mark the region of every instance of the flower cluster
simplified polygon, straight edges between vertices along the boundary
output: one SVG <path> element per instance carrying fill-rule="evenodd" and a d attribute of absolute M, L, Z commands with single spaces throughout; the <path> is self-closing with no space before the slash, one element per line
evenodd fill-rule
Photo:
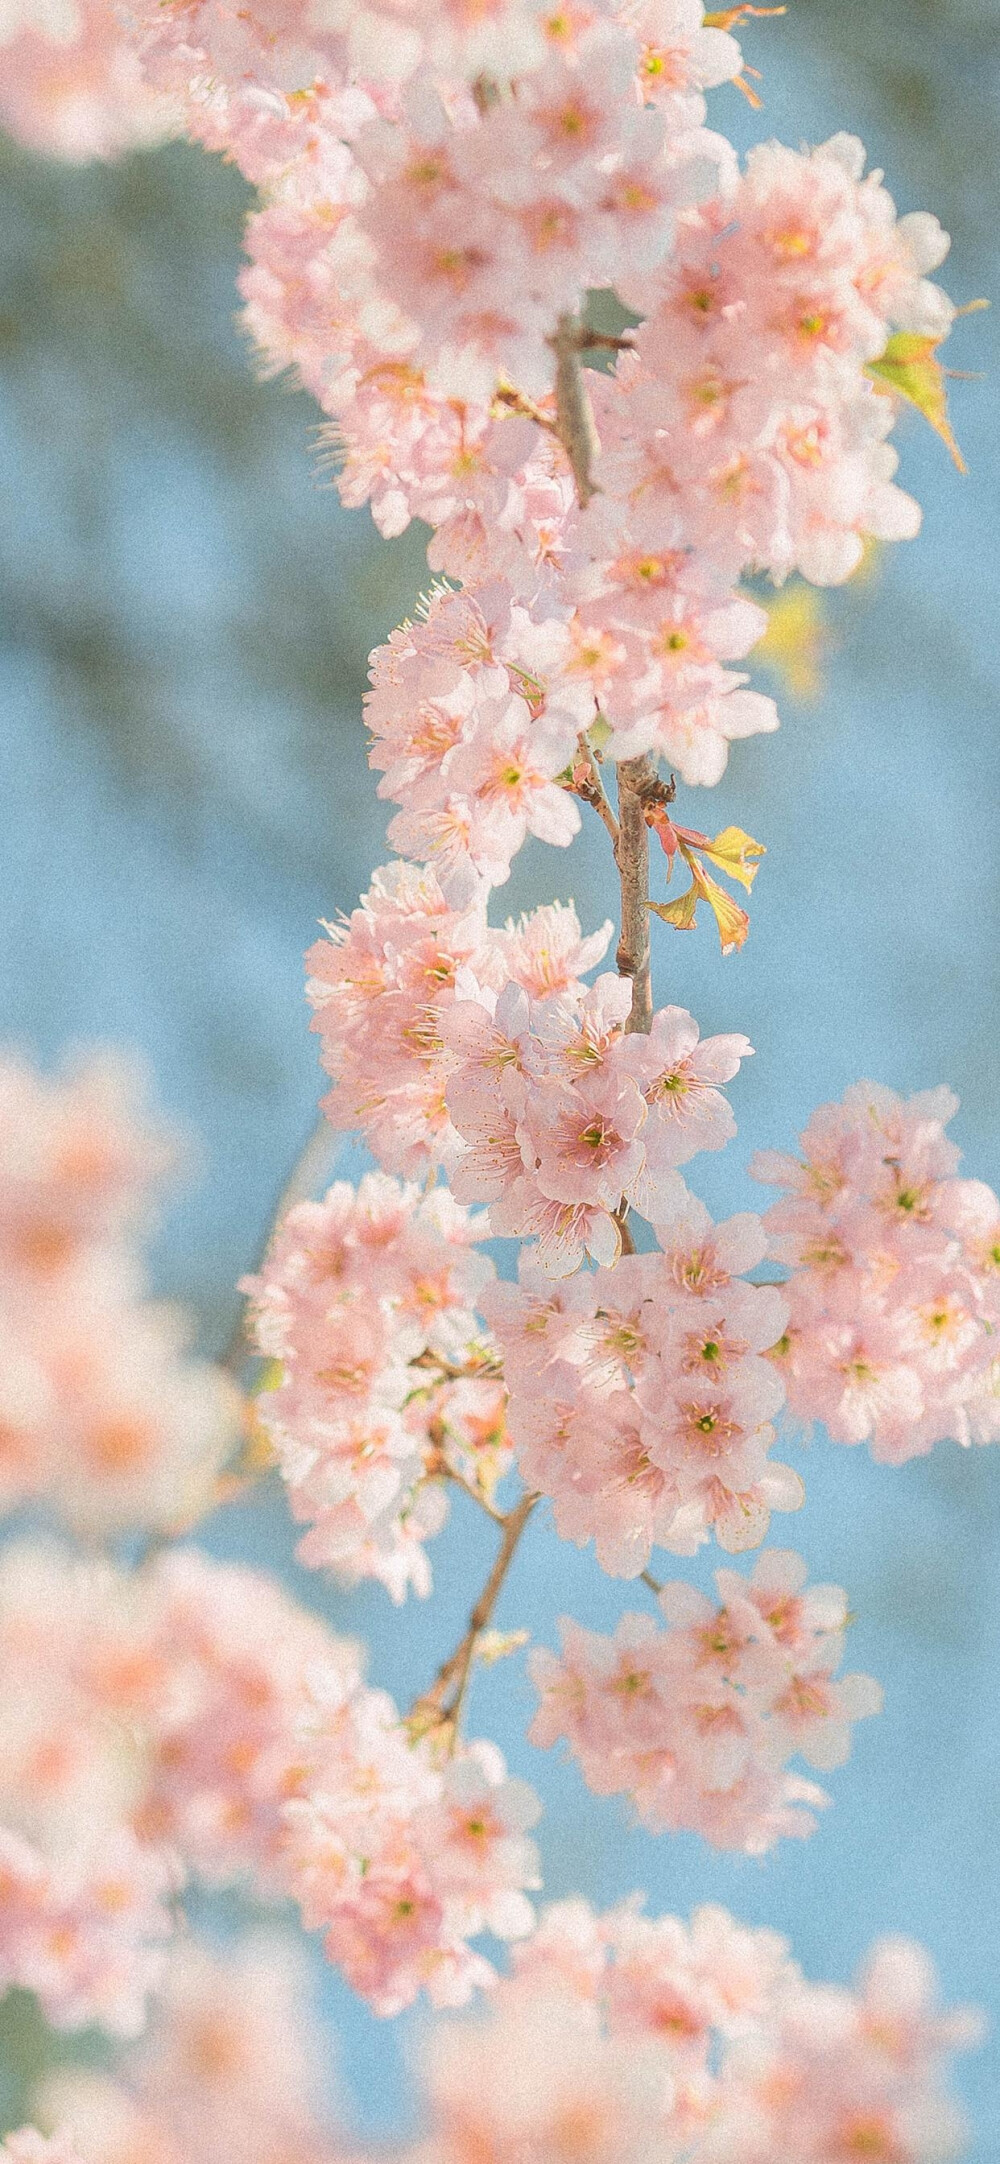
<path fill-rule="evenodd" d="M 764 1217 L 773 1256 L 789 1266 L 787 1327 L 774 1353 L 792 1412 L 805 1422 L 822 1421 L 833 1439 L 850 1445 L 867 1441 L 875 1458 L 897 1465 L 948 1437 L 966 1445 L 1000 1440 L 1000 1372 L 994 1338 L 1000 1319 L 1000 1201 L 984 1183 L 954 1177 L 960 1153 L 944 1132 L 958 1102 L 946 1087 L 902 1100 L 888 1089 L 864 1081 L 850 1088 L 841 1102 L 819 1108 L 802 1134 L 802 1159 L 772 1152 L 758 1153 L 752 1168 L 758 1178 L 786 1192 Z"/>
<path fill-rule="evenodd" d="M 672 1006 L 655 1013 L 648 1034 L 626 1031 L 633 996 L 630 979 L 606 973 L 577 997 L 535 1004 L 515 985 L 506 986 L 498 1001 L 457 1001 L 442 1026 L 455 1065 L 445 1088 L 448 1110 L 466 1149 L 451 1173 L 452 1190 L 464 1200 L 488 1203 L 493 1232 L 538 1240 L 537 1260 L 557 1277 L 574 1272 L 586 1253 L 605 1266 L 614 1266 L 621 1251 L 620 1214 L 631 1205 L 655 1225 L 670 1220 L 685 1192 L 676 1170 L 699 1151 L 720 1149 L 736 1130 L 733 1115 L 720 1087 L 753 1050 L 744 1036 L 728 1035 L 700 1041 L 697 1025 L 686 1011 Z"/>
<path fill-rule="evenodd" d="M 359 1128 L 373 1154 L 386 1169 L 412 1179 L 438 1165 L 449 1171 L 464 1153 L 444 1093 L 456 1060 L 444 1041 L 448 1015 L 460 998 L 476 1004 L 498 995 L 509 982 L 537 1001 L 584 996 L 583 976 L 604 956 L 612 925 L 585 939 L 572 906 L 543 906 L 502 931 L 488 927 L 481 893 L 462 906 L 449 903 L 435 871 L 395 863 L 381 869 L 346 924 L 332 925 L 307 954 L 308 991 L 324 1064 L 335 1084 L 322 1106 L 335 1128 Z"/>
<path fill-rule="evenodd" d="M 894 401 L 865 372 L 898 329 L 940 340 L 952 324 L 951 303 L 927 280 L 948 246 L 934 217 L 901 217 L 855 139 L 841 135 L 812 152 L 760 145 L 741 170 L 727 141 L 705 129 L 704 90 L 739 77 L 739 44 L 693 0 L 602 0 L 547 16 L 528 0 L 473 11 L 394 3 L 233 11 L 218 0 L 131 0 L 131 36 L 105 23 L 108 116 L 77 119 L 80 144 L 112 145 L 114 56 L 145 72 L 151 111 L 181 111 L 189 133 L 233 159 L 264 194 L 248 226 L 247 323 L 270 366 L 294 369 L 332 419 L 345 503 L 368 502 L 386 535 L 421 517 L 431 528 L 430 567 L 462 585 L 377 655 L 369 713 L 401 853 L 502 882 L 526 833 L 565 845 L 578 820 L 565 780 L 577 742 L 600 715 L 611 757 L 666 756 L 691 784 L 718 781 L 732 739 L 777 726 L 775 707 L 735 670 L 764 632 L 765 616 L 734 584 L 747 569 L 837 583 L 857 565 L 866 534 L 898 538 L 916 531 L 918 508 L 892 484 Z M 91 25 L 48 3 L 45 33 L 26 28 L 9 49 L 11 125 L 58 141 L 30 55 L 86 45 Z M 609 376 L 593 364 L 603 335 L 586 322 L 587 296 L 612 290 L 641 321 Z"/>
<path fill-rule="evenodd" d="M 473 2155 L 506 2164 L 528 2155 L 593 2164 L 635 2164 L 652 2153 L 689 2158 L 692 2164 L 770 2164 L 776 2156 L 826 2164 L 861 2155 L 900 2164 L 938 2164 L 958 2147 L 962 2123 L 943 2081 L 948 2055 L 976 2040 L 975 2016 L 938 2012 L 932 1968 L 921 1949 L 902 1939 L 876 1943 L 853 1989 L 809 1983 L 776 1933 L 742 1927 L 720 1907 L 702 1907 L 686 1924 L 674 1916 L 647 1918 L 632 1904 L 598 1918 L 583 1900 L 550 1907 L 484 2017 L 449 2028 L 432 2040 L 428 2067 L 436 2135 L 434 2153 L 453 2163 Z"/>
<path fill-rule="evenodd" d="M 798 1805 L 825 1803 L 823 1791 L 785 1772 L 790 1757 L 800 1756 L 816 1769 L 831 1770 L 849 1755 L 852 1721 L 880 1710 L 881 1692 L 870 1677 L 837 1675 L 847 1617 L 847 1597 L 836 1586 L 805 1588 L 806 1566 L 797 1554 L 774 1550 L 762 1554 L 749 1580 L 731 1570 L 716 1573 L 719 1606 L 684 1583 L 669 1584 L 659 1594 L 660 1605 L 672 1627 L 664 1633 L 647 1616 L 625 1615 L 610 1640 L 564 1621 L 561 1658 L 541 1649 L 530 1660 L 541 1703 L 529 1735 L 543 1748 L 564 1737 L 596 1794 L 626 1794 L 641 1821 L 655 1830 L 696 1830 L 716 1846 L 761 1854 L 785 1834 L 809 1834 L 816 1821 Z"/>
<path fill-rule="evenodd" d="M 0 1502 L 7 1511 L 30 1499 L 43 1501 L 72 1526 L 97 1538 L 131 1527 L 164 1529 L 196 1519 L 213 1500 L 219 1469 L 236 1440 L 240 1399 L 219 1369 L 188 1357 L 184 1318 L 146 1300 L 134 1240 L 148 1213 L 149 1197 L 174 1155 L 165 1137 L 146 1123 L 134 1077 L 119 1061 L 97 1055 L 62 1079 L 50 1079 L 10 1056 L 0 1060 Z"/>
<path fill-rule="evenodd" d="M 320 1203 L 301 1203 L 280 1224 L 261 1273 L 243 1285 L 251 1297 L 256 1347 L 280 1365 L 280 1382 L 259 1397 L 259 1416 L 277 1454 L 295 1517 L 311 1525 L 297 1552 L 310 1565 L 328 1564 L 348 1583 L 374 1575 L 401 1601 L 411 1583 L 424 1595 L 432 1583 L 423 1541 L 441 1525 L 446 1507 L 441 1481 L 456 1476 L 489 1499 L 511 1460 L 504 1427 L 505 1394 L 493 1348 L 475 1312 L 480 1289 L 493 1277 L 492 1264 L 472 1246 L 481 1228 L 442 1186 L 425 1193 L 383 1175 L 369 1174 L 356 1190 L 340 1181 Z"/>
<path fill-rule="evenodd" d="M 452 1192 L 464 1203 L 487 1203 L 492 1233 L 537 1238 L 542 1265 L 560 1275 L 575 1270 L 586 1252 L 610 1265 L 621 1250 L 616 1214 L 630 1203 L 655 1223 L 677 1202 L 676 1168 L 702 1149 L 719 1149 L 736 1130 L 722 1087 L 752 1050 L 746 1038 L 735 1034 L 700 1041 L 696 1023 L 679 1007 L 660 1010 L 648 1035 L 626 1031 L 632 990 L 627 979 L 607 973 L 588 988 L 580 976 L 605 950 L 609 928 L 585 941 L 572 907 L 542 909 L 503 933 L 488 931 L 477 902 L 462 910 L 449 906 L 435 874 L 396 866 L 379 875 L 348 923 L 309 951 L 309 994 L 334 1087 L 324 1106 L 335 1125 L 358 1125 L 382 1162 L 411 1176 L 437 1163 L 448 1171 Z"/>
<path fill-rule="evenodd" d="M 768 1458 L 782 1394 L 780 1378 L 765 1354 L 782 1330 L 787 1308 L 781 1291 L 748 1283 L 739 1275 L 760 1260 L 766 1244 L 759 1220 L 748 1215 L 714 1226 L 708 1212 L 679 1182 L 673 1208 L 657 1227 L 662 1251 L 623 1258 L 613 1272 L 597 1268 L 556 1287 L 530 1260 L 522 1261 L 520 1283 L 491 1286 L 483 1303 L 503 1351 L 510 1398 L 508 1419 L 522 1477 L 553 1500 L 558 1531 L 581 1545 L 593 1538 L 601 1567 L 616 1576 L 635 1577 L 647 1566 L 654 1545 L 689 1555 L 712 1533 L 730 1551 L 760 1545 L 772 1511 L 798 1508 L 803 1494 L 797 1474 Z"/>
<path fill-rule="evenodd" d="M 4 1827 L 0 1829 L 0 1994 L 15 1987 L 35 1993 L 48 2021 L 57 2029 L 77 2029 L 97 2022 L 118 2035 L 136 2035 L 144 2025 L 147 1995 L 162 1974 L 163 1944 L 173 1929 L 167 1902 L 173 1885 L 166 1859 L 137 1842 L 125 1826 L 95 1834 L 81 1828 L 75 1842 L 52 1854 Z"/>
<path fill-rule="evenodd" d="M 387 1694 L 371 1690 L 319 1706 L 313 1738 L 305 1742 L 303 1793 L 288 1804 L 287 1876 L 308 1927 L 322 1929 L 326 1951 L 356 1990 L 382 2015 L 397 2013 L 424 1989 L 437 2007 L 464 2003 L 476 1987 L 491 1982 L 495 1971 L 468 1943 L 485 1930 L 506 1941 L 526 1934 L 534 1916 L 525 1890 L 539 1886 L 537 1854 L 525 1831 L 538 1816 L 539 1804 L 528 1784 L 508 1778 L 500 1753 L 489 1743 L 470 1744 L 441 1765 L 433 1742 L 411 1742 Z"/>
<path fill-rule="evenodd" d="M 127 2034 L 139 2029 L 169 1923 L 162 1899 L 191 1873 L 213 1885 L 250 1882 L 259 1898 L 295 1898 L 353 1984 L 381 2012 L 397 2011 L 425 1985 L 434 1999 L 454 2004 L 493 1972 L 467 1942 L 485 1930 L 506 1938 L 530 1929 L 533 1914 L 524 1889 L 537 1884 L 537 1859 L 524 1833 L 539 1807 L 524 1783 L 508 1781 L 500 1754 L 484 1743 L 463 1748 L 442 1766 L 433 1737 L 412 1738 L 389 1696 L 364 1685 L 358 1650 L 298 1608 L 271 1579 L 182 1548 L 166 1553 L 139 1577 L 31 1546 L 7 1548 L 0 1566 L 0 1640 L 6 1689 L 0 1732 L 0 1982 L 35 1989 L 58 2025 L 76 2027 L 96 2019 Z"/>
<path fill-rule="evenodd" d="M 488 621 L 481 600 L 445 588 L 432 596 L 423 619 L 405 625 L 371 656 L 372 689 L 366 702 L 366 718 L 374 740 L 370 763 L 385 773 L 378 792 L 404 807 L 390 825 L 388 839 L 404 856 L 431 862 L 446 881 L 467 869 L 493 887 L 506 881 L 513 857 L 529 833 L 558 846 L 568 846 L 581 824 L 577 807 L 557 779 L 573 761 L 579 737 L 594 719 L 593 693 L 581 672 L 569 628 L 557 620 L 535 624 L 525 608 L 508 603 L 499 621 Z"/>
<path fill-rule="evenodd" d="M 38 151 L 80 162 L 150 146 L 179 131 L 182 115 L 179 103 L 156 91 L 145 78 L 134 40 L 122 26 L 110 0 L 6 0 L 0 15 L 0 124 Z"/>
<path fill-rule="evenodd" d="M 0 2154 L 12 2164 L 84 2164 L 73 2141 L 62 2136 L 46 2139 L 33 2128 L 26 2127 L 9 2134 L 3 2144 Z"/>
<path fill-rule="evenodd" d="M 86 2164 L 219 2164 L 238 2156 L 241 2164 L 331 2164 L 338 2151 L 323 2112 L 323 2041 L 318 2022 L 309 2022 L 309 1978 L 302 1950 L 281 1936 L 257 1930 L 223 1954 L 193 1940 L 178 1945 L 172 1954 L 147 2037 L 118 2060 L 113 2071 L 63 2066 L 45 2080 L 35 2106 L 43 2123 L 70 2127 Z"/>

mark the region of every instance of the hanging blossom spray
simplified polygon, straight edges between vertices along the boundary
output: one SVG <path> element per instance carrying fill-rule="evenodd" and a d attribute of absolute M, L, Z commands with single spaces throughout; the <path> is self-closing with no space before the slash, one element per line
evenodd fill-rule
<path fill-rule="evenodd" d="M 34 1992 L 50 2024 L 132 2038 L 108 2073 L 61 2071 L 37 2100 L 57 2138 L 12 2134 L 6 2155 L 36 2163 L 103 2164 L 333 2158 L 344 2146 L 312 2103 L 295 1966 L 264 1939 L 226 1961 L 177 1938 L 185 1886 L 241 1887 L 257 1904 L 289 1900 L 375 2012 L 480 2003 L 432 2038 L 426 2063 L 433 2156 L 623 2164 L 650 2151 L 699 2164 L 933 2164 L 960 2136 L 942 2065 L 976 2024 L 937 2012 L 927 1958 L 904 1940 L 878 1945 L 853 1990 L 807 1983 L 782 1939 L 704 1907 L 688 1922 L 571 1900 L 540 1911 L 536 1797 L 464 1718 L 476 1665 L 524 1642 L 493 1621 L 510 1563 L 544 1498 L 560 1535 L 653 1598 L 607 1638 L 566 1620 L 560 1650 L 533 1649 L 534 1743 L 565 1742 L 596 1794 L 625 1796 L 643 1824 L 753 1855 L 808 1832 L 879 1685 L 843 1669 L 849 1599 L 767 1535 L 803 1498 L 799 1475 L 773 1455 L 781 1412 L 886 1461 L 1000 1437 L 1000 1203 L 957 1171 L 947 1089 L 905 1100 L 866 1082 L 812 1116 L 798 1157 L 763 1153 L 752 1168 L 782 1199 L 716 1225 L 683 1174 L 736 1133 L 728 1091 L 753 1046 L 653 997 L 649 915 L 685 932 L 710 912 L 725 953 L 742 947 L 762 844 L 736 825 L 713 834 L 679 820 L 676 788 L 717 783 L 734 742 L 779 724 L 744 668 L 768 622 L 746 579 L 843 583 L 870 542 L 912 538 L 920 522 L 890 439 L 901 399 L 920 406 L 952 447 L 937 353 L 957 310 L 933 281 L 948 240 L 929 213 L 902 216 L 854 137 L 737 154 L 706 122 L 706 91 L 748 83 L 735 33 L 763 8 L 702 11 L 699 1 L 260 0 L 238 9 L 222 0 L 19 0 L 1 16 L 0 112 L 14 133 L 58 155 L 100 156 L 177 131 L 228 157 L 258 189 L 240 282 L 247 328 L 267 369 L 291 372 L 319 401 L 339 493 L 392 538 L 416 517 L 430 529 L 428 596 L 372 657 L 365 718 L 394 857 L 308 954 L 308 996 L 329 1082 L 322 1127 L 361 1135 L 378 1168 L 313 1200 L 315 1148 L 293 1174 L 226 1361 L 194 1360 L 179 1320 L 147 1299 L 137 1242 L 171 1155 L 123 1068 L 104 1060 L 47 1081 L 13 1058 L 0 1067 L 0 1482 L 6 1507 L 44 1513 L 49 1531 L 11 1540 L 0 1555 L 0 1981 Z M 496 1527 L 496 1556 L 460 1639 L 408 1710 L 366 1680 L 363 1656 L 269 1578 L 187 1544 L 193 1526 L 272 1463 L 281 1470 L 305 1565 L 406 1598 L 431 1592 L 431 1543 L 458 1495 Z M 596 817 L 620 885 L 619 923 L 588 930 L 565 903 L 499 923 L 491 907 L 528 835 L 562 850 Z M 725 1554 L 714 1600 L 650 1567 L 714 1542 Z M 521 1241 L 517 1276 L 499 1282 L 483 1241 Z M 512 1948 L 500 1976 L 481 1940 Z"/>

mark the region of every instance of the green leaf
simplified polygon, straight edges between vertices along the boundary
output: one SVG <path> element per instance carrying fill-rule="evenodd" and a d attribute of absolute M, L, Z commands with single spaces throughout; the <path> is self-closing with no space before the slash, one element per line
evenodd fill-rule
<path fill-rule="evenodd" d="M 928 336 L 902 331 L 891 337 L 881 357 L 867 364 L 865 371 L 879 389 L 896 394 L 915 406 L 943 440 L 960 472 L 965 473 L 967 469 L 951 428 L 948 413 L 945 370 L 935 356 L 939 342 Z"/>
<path fill-rule="evenodd" d="M 595 719 L 586 733 L 587 739 L 592 749 L 599 754 L 604 750 L 610 739 L 612 733 L 610 725 L 602 714 L 598 713 Z"/>

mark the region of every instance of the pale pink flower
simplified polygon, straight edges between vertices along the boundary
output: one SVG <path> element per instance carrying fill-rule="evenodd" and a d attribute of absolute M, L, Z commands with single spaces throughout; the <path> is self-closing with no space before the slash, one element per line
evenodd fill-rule
<path fill-rule="evenodd" d="M 790 1407 L 803 1421 L 822 1420 L 835 1441 L 869 1444 L 876 1458 L 898 1464 L 949 1436 L 963 1443 L 995 1440 L 992 1334 L 997 1314 L 996 1271 L 1000 1208 L 988 1188 L 953 1177 L 958 1153 L 943 1131 L 957 1104 L 949 1090 L 923 1092 L 906 1102 L 878 1085 L 862 1082 L 848 1091 L 840 1105 L 819 1108 L 803 1134 L 801 1161 L 767 1151 L 753 1162 L 756 1176 L 786 1189 L 765 1217 L 774 1256 L 790 1266 L 788 1328 L 774 1346 L 774 1358 L 785 1380 Z"/>
<path fill-rule="evenodd" d="M 262 1272 L 242 1284 L 252 1301 L 252 1328 L 258 1350 L 281 1364 L 275 1386 L 260 1395 L 259 1418 L 275 1449 L 295 1518 L 311 1527 L 297 1551 L 304 1562 L 330 1565 L 347 1584 L 374 1574 L 400 1599 L 411 1582 L 424 1594 L 431 1584 L 421 1539 L 437 1530 L 447 1513 L 444 1496 L 425 1485 L 451 1470 L 479 1466 L 490 1490 L 510 1462 L 504 1431 L 504 1392 L 480 1373 L 491 1364 L 492 1348 L 475 1311 L 481 1289 L 492 1279 L 492 1265 L 473 1247 L 482 1227 L 446 1188 L 421 1191 L 379 1174 L 368 1174 L 356 1190 L 339 1181 L 320 1203 L 301 1203 L 279 1224 Z"/>
<path fill-rule="evenodd" d="M 540 1650 L 530 1660 L 541 1703 L 529 1734 L 543 1748 L 565 1738 L 591 1788 L 600 1794 L 625 1793 L 642 1821 L 655 1829 L 686 1827 L 701 1831 L 714 1844 L 760 1854 L 783 1832 L 809 1832 L 812 1824 L 796 1806 L 826 1801 L 784 1770 L 795 1754 L 828 1771 L 849 1754 L 852 1721 L 880 1709 L 881 1693 L 870 1677 L 837 1677 L 846 1602 L 836 1589 L 820 1588 L 814 1603 L 800 1599 L 794 1632 L 781 1633 L 762 1613 L 761 1593 L 773 1598 L 768 1580 L 801 1585 L 806 1570 L 798 1557 L 761 1557 L 750 1583 L 730 1571 L 719 1573 L 720 1608 L 685 1584 L 665 1586 L 659 1602 L 673 1628 L 664 1634 L 649 1617 L 625 1616 L 610 1641 L 564 1621 L 562 1658 Z M 693 2019 L 692 2037 L 704 2043 L 707 2018 Z M 827 1620 L 836 1595 L 840 1624 L 832 1630 Z"/>

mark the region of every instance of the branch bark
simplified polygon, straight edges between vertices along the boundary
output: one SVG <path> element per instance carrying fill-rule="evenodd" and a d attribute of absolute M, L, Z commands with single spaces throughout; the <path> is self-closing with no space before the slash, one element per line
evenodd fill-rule
<path fill-rule="evenodd" d="M 626 1028 L 630 1032 L 648 1033 L 653 1019 L 650 968 L 649 877 L 649 831 L 645 814 L 645 801 L 656 780 L 655 767 L 648 756 L 618 763 L 619 833 L 615 854 L 621 889 L 621 933 L 615 961 L 619 974 L 632 980 L 632 1005 Z"/>
<path fill-rule="evenodd" d="M 455 1650 L 441 1665 L 431 1688 L 415 1702 L 408 1718 L 419 1734 L 450 1727 L 453 1748 L 478 1641 L 490 1623 L 501 1590 L 528 1519 L 540 1499 L 539 1494 L 531 1492 L 524 1495 L 516 1506 L 502 1519 L 503 1537 L 492 1569 L 470 1614 L 468 1628 Z"/>
<path fill-rule="evenodd" d="M 572 469 L 579 505 L 584 509 L 597 489 L 592 476 L 593 464 L 600 447 L 580 359 L 580 325 L 578 319 L 570 315 L 563 315 L 550 342 L 556 358 L 556 378 L 555 382 L 557 429 Z"/>

